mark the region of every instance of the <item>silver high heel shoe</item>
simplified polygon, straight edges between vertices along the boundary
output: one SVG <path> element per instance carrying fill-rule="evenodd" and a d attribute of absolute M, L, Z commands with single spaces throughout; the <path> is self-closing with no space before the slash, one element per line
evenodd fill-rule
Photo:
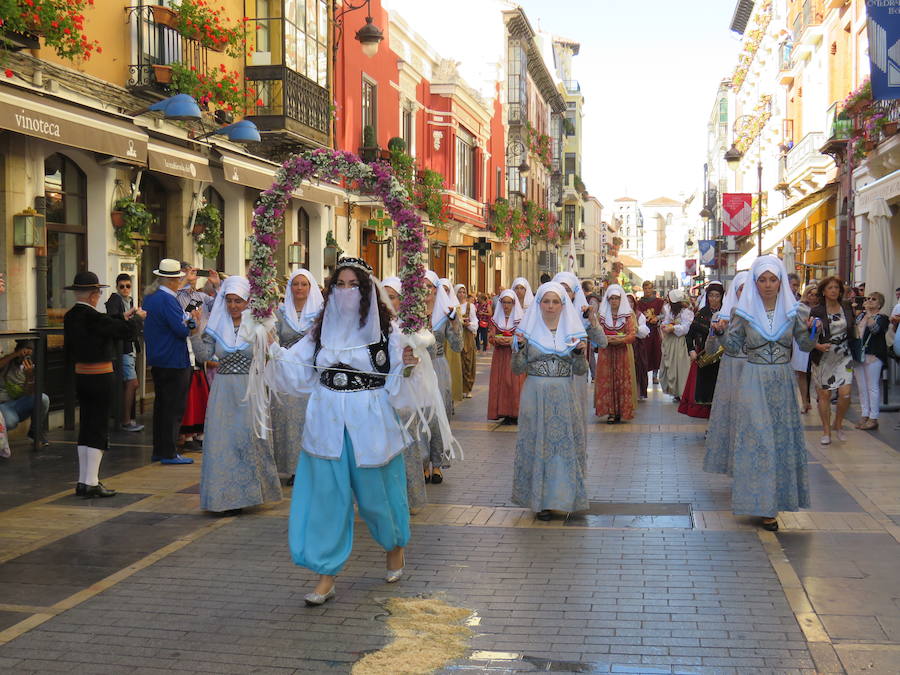
<path fill-rule="evenodd" d="M 313 592 L 305 595 L 304 599 L 307 606 L 319 606 L 332 599 L 335 597 L 335 589 L 333 585 L 332 588 L 324 594 Z"/>
<path fill-rule="evenodd" d="M 400 580 L 403 574 L 404 568 L 401 568 L 397 570 L 387 570 L 385 577 L 385 583 L 394 583 Z"/>

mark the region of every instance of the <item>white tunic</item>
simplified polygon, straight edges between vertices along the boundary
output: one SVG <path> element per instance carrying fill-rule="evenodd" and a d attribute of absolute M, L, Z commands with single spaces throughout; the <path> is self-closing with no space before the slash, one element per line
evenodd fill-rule
<path fill-rule="evenodd" d="M 686 308 L 682 309 L 677 317 L 673 316 L 671 309 L 667 303 L 664 307 L 661 325 L 670 324 L 674 324 L 674 336 L 681 337 L 685 336 L 688 332 L 694 317 L 694 313 L 690 310 Z"/>
<path fill-rule="evenodd" d="M 269 383 L 278 391 L 293 394 L 311 392 L 301 443 L 304 451 L 315 457 L 335 460 L 340 459 L 343 449 L 345 427 L 350 438 L 358 468 L 384 466 L 412 441 L 400 423 L 388 396 L 396 392 L 403 374 L 403 347 L 396 333 L 391 331 L 388 346 L 391 368 L 387 375 L 385 387 L 376 389 L 344 392 L 330 389 L 320 383 L 319 376 L 320 370 L 342 363 L 354 369 L 367 373 L 374 373 L 368 347 L 360 347 L 336 352 L 322 347 L 316 358 L 316 368 L 311 366 L 316 346 L 310 333 L 288 350 L 274 343 L 270 346 Z"/>

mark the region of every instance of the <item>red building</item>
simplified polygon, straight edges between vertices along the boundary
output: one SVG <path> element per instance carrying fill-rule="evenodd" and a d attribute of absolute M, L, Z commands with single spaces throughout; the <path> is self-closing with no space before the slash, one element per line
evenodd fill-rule
<path fill-rule="evenodd" d="M 399 16 L 384 11 L 379 0 L 373 0 L 371 7 L 373 22 L 384 30 L 386 37 L 374 57 L 364 55 L 362 45 L 351 37 L 365 24 L 365 12 L 350 12 L 344 16 L 343 37 L 337 47 L 334 74 L 336 147 L 360 153 L 368 142 L 386 150 L 390 138 L 402 137 L 420 172 L 433 171 L 443 176 L 443 224 L 429 223 L 429 266 L 440 275 L 478 290 L 492 290 L 499 282 L 490 266 L 492 258 L 471 250 L 478 237 L 491 236 L 487 231 L 488 204 L 506 193 L 505 154 L 505 131 L 498 85 L 492 100 L 486 100 L 460 78 L 454 62 L 439 57 Z M 375 202 L 359 201 L 338 211 L 336 236 L 341 247 L 366 259 L 382 276 L 396 272 L 397 262 L 383 215 Z"/>

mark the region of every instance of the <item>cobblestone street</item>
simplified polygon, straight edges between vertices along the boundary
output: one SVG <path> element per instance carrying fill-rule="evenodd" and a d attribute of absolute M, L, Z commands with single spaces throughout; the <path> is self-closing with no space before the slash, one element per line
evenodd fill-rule
<path fill-rule="evenodd" d="M 0 666 L 5 672 L 136 673 L 187 672 L 240 673 L 349 672 L 356 661 L 391 642 L 384 603 L 390 597 L 426 594 L 473 611 L 469 657 L 447 665 L 443 672 L 717 673 L 897 673 L 900 660 L 900 463 L 897 434 L 885 423 L 879 436 L 852 429 L 846 442 L 821 449 L 811 415 L 806 418 L 814 508 L 782 517 L 778 535 L 760 530 L 752 519 L 731 516 L 729 479 L 701 472 L 704 423 L 678 415 L 672 402 L 655 389 L 633 423 L 609 426 L 590 416 L 588 491 L 593 506 L 589 515 L 542 522 L 509 501 L 516 430 L 484 421 L 489 359 L 481 356 L 475 397 L 460 404 L 453 425 L 467 457 L 445 472 L 446 482 L 428 489 L 431 504 L 415 517 L 404 580 L 390 587 L 382 581 L 384 557 L 360 523 L 350 563 L 338 578 L 336 600 L 316 609 L 302 606 L 315 575 L 290 563 L 286 540 L 288 500 L 232 518 L 212 517 L 197 510 L 201 453 L 193 466 L 150 466 L 148 435 L 116 435 L 105 469 L 105 482 L 121 492 L 115 499 L 87 501 L 72 498 L 74 445 L 71 434 L 54 430 L 52 447 L 36 455 L 18 443 L 0 473 Z"/>

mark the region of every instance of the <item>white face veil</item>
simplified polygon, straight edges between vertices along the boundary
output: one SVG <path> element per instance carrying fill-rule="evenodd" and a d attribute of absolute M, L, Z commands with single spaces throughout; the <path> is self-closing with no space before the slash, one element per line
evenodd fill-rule
<path fill-rule="evenodd" d="M 514 330 L 521 321 L 524 315 L 522 308 L 514 291 L 507 289 L 500 294 L 495 310 L 492 321 L 497 329 L 506 332 Z M 505 298 L 511 298 L 514 302 L 513 308 L 508 317 L 506 315 L 503 308 L 502 301 Z"/>
<path fill-rule="evenodd" d="M 442 327 L 444 322 L 448 320 L 448 316 L 454 305 L 451 301 L 450 295 L 443 289 L 441 281 L 433 270 L 427 270 L 425 274 L 426 279 L 435 287 L 435 300 L 433 309 L 431 315 L 431 326 L 432 330 L 438 330 Z"/>
<path fill-rule="evenodd" d="M 366 271 L 372 287 L 363 325 L 360 327 L 360 307 L 362 300 L 362 293 L 359 287 L 338 288 L 336 284 L 329 289 L 329 299 L 324 311 L 320 336 L 321 345 L 325 348 L 334 351 L 348 350 L 376 343 L 381 339 L 381 327 L 377 301 L 379 293 L 379 286 L 376 279 Z"/>
<path fill-rule="evenodd" d="M 554 282 L 547 282 L 539 287 L 533 302 L 524 315 L 517 329 L 525 336 L 529 344 L 546 354 L 566 355 L 582 340 L 587 338 L 579 313 L 574 307 L 562 285 Z M 563 305 L 555 335 L 545 324 L 540 305 L 542 299 L 548 292 L 558 295 Z"/>
<path fill-rule="evenodd" d="M 235 351 L 246 348 L 249 344 L 239 339 L 231 316 L 227 309 L 226 300 L 226 295 L 236 295 L 245 300 L 250 298 L 250 287 L 249 282 L 245 277 L 237 276 L 230 276 L 223 281 L 214 302 L 206 327 L 205 332 L 210 335 L 228 351 Z"/>
<path fill-rule="evenodd" d="M 798 302 L 794 297 L 783 261 L 775 255 L 766 255 L 756 258 L 751 266 L 750 277 L 746 281 L 741 296 L 733 312 L 742 317 L 767 340 L 776 341 L 791 324 L 796 314 Z M 756 282 L 764 272 L 770 272 L 781 281 L 771 322 L 768 317 L 763 300 L 758 290 Z"/>
<path fill-rule="evenodd" d="M 738 301 L 738 295 L 750 275 L 748 271 L 741 271 L 736 274 L 729 287 L 723 300 L 719 315 L 719 319 L 730 319 L 732 313 Z"/>
<path fill-rule="evenodd" d="M 520 303 L 525 311 L 531 306 L 535 299 L 535 295 L 532 291 L 529 281 L 524 277 L 517 277 L 512 283 L 511 288 L 514 292 L 517 287 L 522 286 L 525 290 L 524 298 L 520 302 Z"/>
<path fill-rule="evenodd" d="M 633 309 L 629 300 L 622 286 L 618 284 L 610 284 L 604 293 L 602 301 L 599 310 L 599 318 L 607 328 L 616 329 L 623 327 L 626 323 L 629 316 L 633 316 Z M 621 299 L 618 309 L 614 317 L 612 307 L 608 299 L 614 296 L 619 296 Z"/>
<path fill-rule="evenodd" d="M 282 310 L 286 320 L 293 330 L 297 332 L 307 332 L 320 313 L 324 302 L 324 298 L 315 278 L 308 270 L 298 269 L 291 274 L 288 280 L 282 305 Z M 301 315 L 299 317 L 294 304 L 292 286 L 294 280 L 301 275 L 305 277 L 309 284 L 309 293 Z"/>

